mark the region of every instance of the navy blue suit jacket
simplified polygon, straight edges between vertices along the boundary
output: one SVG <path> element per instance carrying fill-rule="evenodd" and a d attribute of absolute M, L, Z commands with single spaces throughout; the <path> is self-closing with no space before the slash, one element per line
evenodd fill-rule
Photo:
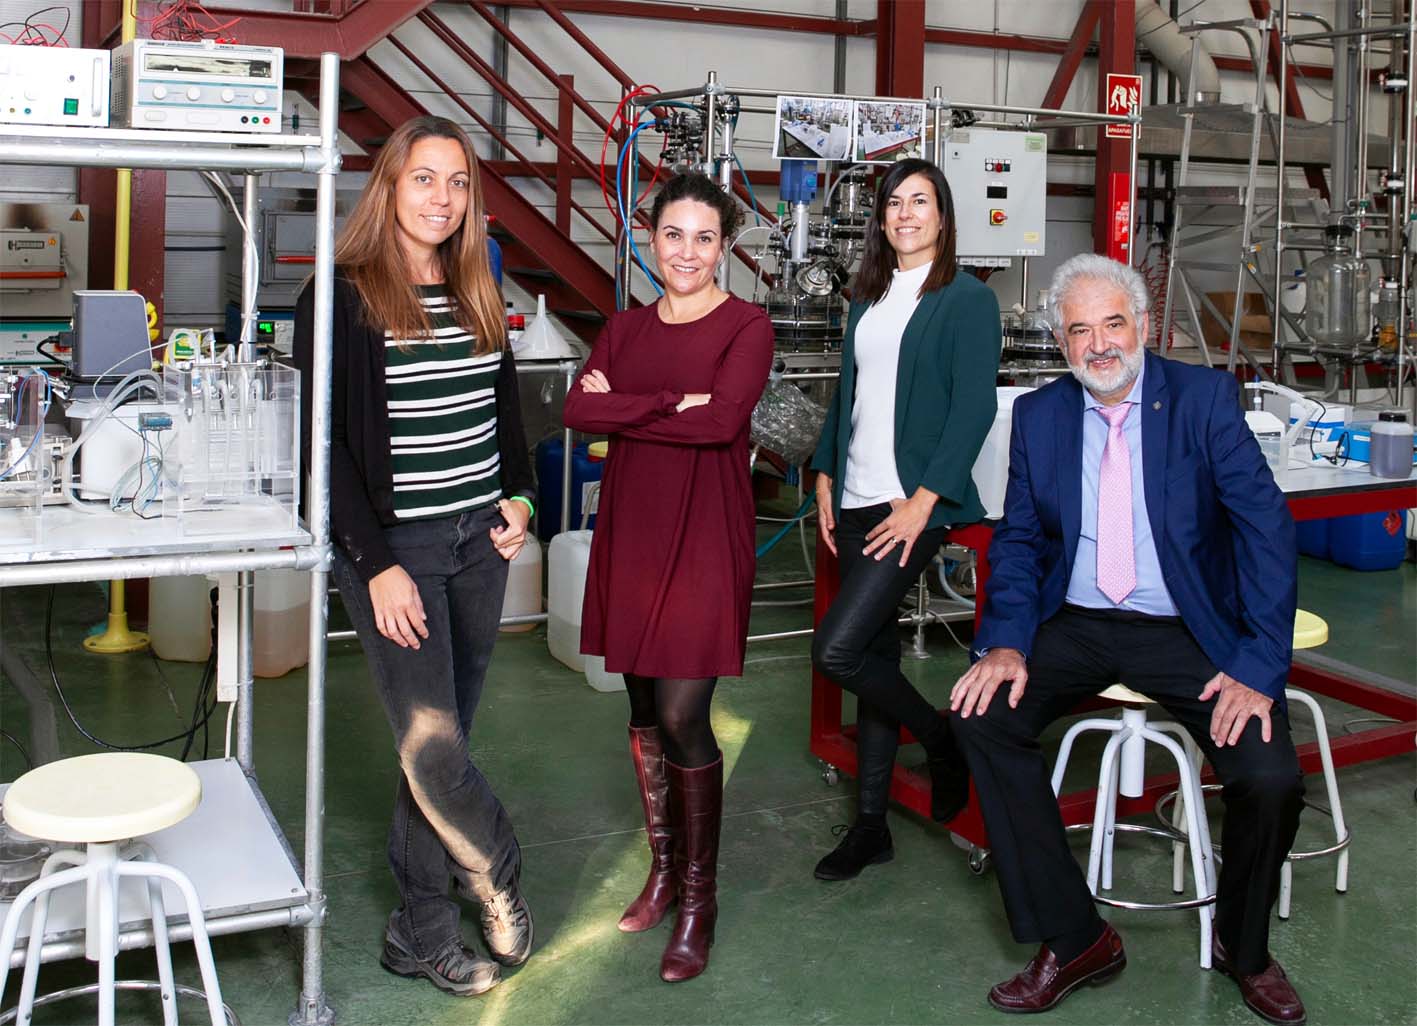
<path fill-rule="evenodd" d="M 1290 665 L 1297 594 L 1297 558 L 1294 526 L 1286 503 L 1244 418 L 1235 378 L 1217 371 L 1178 363 L 1147 352 L 1141 408 L 1144 492 L 1162 573 L 1180 617 L 1213 664 L 1236 680 L 1281 702 Z M 1029 655 L 1038 626 L 1058 612 L 1065 600 L 1080 532 L 1083 395 L 1080 384 L 1069 375 L 1016 400 L 1013 411 L 1009 474 L 1004 513 L 989 550 L 991 568 L 977 651 L 1009 646 Z"/>

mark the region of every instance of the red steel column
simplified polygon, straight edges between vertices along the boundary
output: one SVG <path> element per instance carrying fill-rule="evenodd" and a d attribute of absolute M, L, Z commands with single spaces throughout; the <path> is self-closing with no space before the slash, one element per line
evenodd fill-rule
<path fill-rule="evenodd" d="M 160 170 L 140 169 L 133 172 L 130 247 L 129 288 L 139 292 L 157 308 L 160 325 L 164 314 L 166 173 Z M 77 186 L 78 202 L 90 205 L 89 288 L 112 288 L 114 280 L 114 223 L 116 172 L 111 169 L 84 168 L 79 170 Z M 93 15 L 84 17 L 82 40 L 84 47 L 101 47 L 112 26 L 106 17 L 121 17 L 121 5 L 96 6 Z M 139 34 L 158 12 L 157 4 L 149 0 L 138 0 Z"/>
<path fill-rule="evenodd" d="M 573 183 L 573 169 L 569 158 L 564 150 L 558 148 L 556 167 L 557 190 L 555 220 L 558 229 L 569 238 L 571 229 L 571 203 Z M 572 96 L 574 92 L 574 75 L 561 74 L 557 76 L 558 92 L 558 115 L 557 128 L 563 142 L 575 146 L 573 134 L 575 112 L 572 103 Z"/>
<path fill-rule="evenodd" d="M 876 91 L 878 95 L 902 97 L 924 97 L 925 0 L 878 0 L 876 28 Z"/>
<path fill-rule="evenodd" d="M 1088 6 L 1099 10 L 1099 52 L 1097 74 L 1097 110 L 1104 113 L 1107 109 L 1106 78 L 1108 73 L 1135 74 L 1135 9 L 1134 0 L 1088 0 Z M 1130 170 L 1130 141 L 1106 139 L 1102 127 L 1097 127 L 1097 151 L 1095 173 L 1095 200 L 1093 234 L 1095 252 L 1106 253 L 1108 246 L 1110 211 L 1106 201 L 1114 172 L 1125 174 Z"/>
<path fill-rule="evenodd" d="M 1061 108 L 1078 69 L 1090 45 L 1091 39 L 1096 29 L 1100 11 L 1096 4 L 1085 4 L 1082 10 L 1043 99 L 1040 105 L 1044 108 Z"/>

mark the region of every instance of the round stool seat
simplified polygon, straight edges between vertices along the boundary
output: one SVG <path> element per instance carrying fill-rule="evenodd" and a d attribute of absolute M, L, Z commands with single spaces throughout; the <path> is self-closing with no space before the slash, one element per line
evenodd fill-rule
<path fill-rule="evenodd" d="M 1293 648 L 1297 650 L 1321 646 L 1326 643 L 1329 637 L 1329 629 L 1325 620 L 1313 613 L 1300 609 L 1296 611 L 1293 635 Z"/>
<path fill-rule="evenodd" d="M 33 837 L 69 843 L 109 843 L 139 837 L 179 823 L 195 810 L 201 799 L 201 782 L 190 766 L 170 758 L 151 754 L 115 752 L 69 758 L 37 767 L 18 778 L 4 795 L 3 812 L 5 821 L 17 830 Z"/>
<path fill-rule="evenodd" d="M 1099 693 L 1099 697 L 1112 701 L 1130 704 L 1145 705 L 1155 704 L 1152 699 L 1121 684 L 1114 684 Z"/>

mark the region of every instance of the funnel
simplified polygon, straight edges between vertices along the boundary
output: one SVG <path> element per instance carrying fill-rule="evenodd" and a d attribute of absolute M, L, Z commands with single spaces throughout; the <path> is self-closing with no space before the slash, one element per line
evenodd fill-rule
<path fill-rule="evenodd" d="M 575 350 L 553 324 L 546 310 L 545 295 L 538 295 L 536 316 L 527 327 L 514 351 L 516 358 L 524 360 L 559 360 L 577 358 Z"/>

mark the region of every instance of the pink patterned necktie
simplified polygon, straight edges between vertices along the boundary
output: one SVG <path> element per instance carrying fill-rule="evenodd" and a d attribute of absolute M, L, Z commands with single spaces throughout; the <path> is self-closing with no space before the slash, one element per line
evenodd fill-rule
<path fill-rule="evenodd" d="M 1114 603 L 1119 605 L 1135 589 L 1136 579 L 1132 519 L 1132 481 L 1130 451 L 1122 428 L 1133 403 L 1125 402 L 1113 407 L 1097 407 L 1098 411 L 1108 422 L 1109 432 L 1100 462 L 1097 509 L 1097 558 L 1096 573 L 1098 588 Z"/>

